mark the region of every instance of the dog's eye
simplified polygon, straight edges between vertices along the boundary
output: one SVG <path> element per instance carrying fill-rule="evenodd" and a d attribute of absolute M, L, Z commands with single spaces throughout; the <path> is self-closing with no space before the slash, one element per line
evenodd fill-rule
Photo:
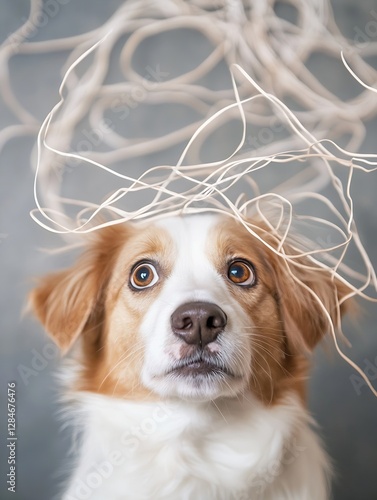
<path fill-rule="evenodd" d="M 133 271 L 130 279 L 130 283 L 133 288 L 137 289 L 141 289 L 150 287 L 154 285 L 158 281 L 159 277 L 155 267 L 149 263 L 140 263 Z"/>
<path fill-rule="evenodd" d="M 256 277 L 255 272 L 252 265 L 241 260 L 235 260 L 229 265 L 228 272 L 228 277 L 230 281 L 237 285 L 244 286 L 250 286 L 254 285 L 256 281 Z"/>

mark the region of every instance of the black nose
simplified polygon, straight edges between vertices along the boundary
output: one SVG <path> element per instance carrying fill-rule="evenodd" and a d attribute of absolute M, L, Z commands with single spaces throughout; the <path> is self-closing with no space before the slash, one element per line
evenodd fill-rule
<path fill-rule="evenodd" d="M 217 339 L 217 337 L 224 329 L 227 323 L 227 317 L 223 310 L 213 303 L 201 302 L 191 302 L 178 307 L 171 317 L 171 326 L 174 334 L 184 340 L 187 344 L 196 345 L 203 347 Z"/>

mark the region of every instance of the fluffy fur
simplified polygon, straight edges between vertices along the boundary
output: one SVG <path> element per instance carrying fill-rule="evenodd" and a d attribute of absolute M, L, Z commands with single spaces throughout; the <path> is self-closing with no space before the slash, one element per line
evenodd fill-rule
<path fill-rule="evenodd" d="M 304 258 L 298 259 L 296 265 L 289 265 L 239 223 L 214 216 L 171 217 L 158 222 L 109 227 L 98 232 L 75 267 L 44 278 L 32 293 L 31 302 L 38 317 L 64 352 L 75 344 L 77 363 L 69 390 L 74 403 L 73 417 L 83 431 L 81 450 L 63 499 L 69 500 L 85 498 L 114 500 L 137 499 L 210 499 L 324 500 L 329 497 L 328 481 L 330 466 L 305 407 L 305 381 L 308 375 L 308 355 L 329 328 L 328 317 L 336 324 L 342 311 L 336 304 L 348 292 L 345 286 L 333 280 L 327 271 L 308 267 Z M 271 247 L 278 244 L 263 224 L 255 223 L 255 230 Z M 320 298 L 328 314 L 321 307 L 315 296 Z"/>

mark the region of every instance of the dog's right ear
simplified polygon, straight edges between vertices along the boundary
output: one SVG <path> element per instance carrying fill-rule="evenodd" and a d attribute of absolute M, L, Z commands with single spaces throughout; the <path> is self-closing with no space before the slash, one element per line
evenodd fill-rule
<path fill-rule="evenodd" d="M 96 318 L 100 318 L 99 309 L 103 307 L 105 288 L 111 274 L 112 267 L 121 247 L 125 242 L 127 230 L 121 227 L 112 226 L 98 231 L 88 249 L 74 266 L 66 270 L 55 273 L 42 278 L 37 286 L 31 293 L 29 297 L 29 309 L 32 309 L 47 331 L 62 350 L 66 352 L 85 328 L 94 312 Z"/>
<path fill-rule="evenodd" d="M 76 266 L 72 267 L 74 268 L 49 275 L 42 279 L 37 287 L 30 293 L 30 305 L 41 322 L 57 344 L 63 351 L 67 351 L 79 335 L 83 330 L 95 305 L 97 293 L 95 289 L 94 279 L 88 270 L 83 270 Z"/>

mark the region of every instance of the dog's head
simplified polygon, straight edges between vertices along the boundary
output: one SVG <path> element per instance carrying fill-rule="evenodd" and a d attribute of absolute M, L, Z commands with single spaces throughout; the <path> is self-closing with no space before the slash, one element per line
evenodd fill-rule
<path fill-rule="evenodd" d="M 265 402 L 273 402 L 288 390 L 293 390 L 303 396 L 307 354 L 330 328 L 330 319 L 336 324 L 343 309 L 336 305 L 348 292 L 347 286 L 331 279 L 330 272 L 319 268 L 309 269 L 302 258 L 290 265 L 237 222 L 215 216 L 171 217 L 158 222 L 112 226 L 98 231 L 86 251 L 73 268 L 45 277 L 31 295 L 31 303 L 38 317 L 63 351 L 67 351 L 80 336 L 83 371 L 78 384 L 78 389 L 100 392 L 126 398 L 171 397 L 205 400 L 234 396 L 250 389 Z M 272 246 L 276 246 L 274 240 L 260 224 L 254 230 Z"/>

